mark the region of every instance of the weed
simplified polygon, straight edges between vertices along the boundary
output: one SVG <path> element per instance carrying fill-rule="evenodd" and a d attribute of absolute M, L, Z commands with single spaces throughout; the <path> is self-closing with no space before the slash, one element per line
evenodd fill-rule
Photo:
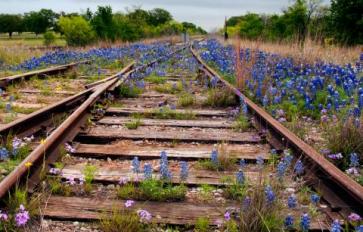
<path fill-rule="evenodd" d="M 127 128 L 128 129 L 137 129 L 140 125 L 141 127 L 142 123 L 140 119 L 133 119 L 132 121 L 125 123 L 125 125 Z"/>
<path fill-rule="evenodd" d="M 207 98 L 204 103 L 205 106 L 218 107 L 222 107 L 233 106 L 237 104 L 236 97 L 235 99 L 235 94 L 229 90 L 225 89 L 221 89 L 211 88 L 213 89 L 209 89 L 207 93 Z"/>
<path fill-rule="evenodd" d="M 179 82 L 176 84 L 164 83 L 165 84 L 155 86 L 154 89 L 156 91 L 160 93 L 165 93 L 174 94 L 182 91 L 183 90 L 183 86 L 181 82 Z"/>
<path fill-rule="evenodd" d="M 199 187 L 201 188 L 200 195 L 201 199 L 204 201 L 209 201 L 213 199 L 213 190 L 215 190 L 215 187 L 212 186 L 207 184 L 203 184 Z"/>
<path fill-rule="evenodd" d="M 359 154 L 363 154 L 363 115 L 360 120 L 360 125 L 358 128 L 355 124 L 353 118 L 349 118 L 345 120 L 343 119 L 333 125 L 330 126 L 325 129 L 325 134 L 327 141 L 327 145 L 332 153 L 340 153 L 340 152 L 344 154 L 342 161 L 337 165 L 341 168 L 346 169 L 349 165 L 349 154 L 354 152 Z"/>
<path fill-rule="evenodd" d="M 195 225 L 195 230 L 193 231 L 198 232 L 209 232 L 210 230 L 210 225 L 209 227 L 210 222 L 208 218 L 204 217 L 199 217 L 201 218 L 197 218 Z"/>
<path fill-rule="evenodd" d="M 146 224 L 141 223 L 139 217 L 136 212 L 131 211 L 126 209 L 118 209 L 114 208 L 111 213 L 109 212 L 101 214 L 100 219 L 100 229 L 105 232 L 117 232 L 121 231 L 126 232 L 138 232 L 149 231 Z"/>
<path fill-rule="evenodd" d="M 143 92 L 143 90 L 142 89 L 135 86 L 131 86 L 126 84 L 121 84 L 119 88 L 119 93 L 120 97 L 133 98 L 137 97 L 137 96 Z"/>
<path fill-rule="evenodd" d="M 92 189 L 92 183 L 94 179 L 95 175 L 96 171 L 97 173 L 97 168 L 95 166 L 91 165 L 86 165 L 84 169 L 83 168 L 84 182 L 84 189 L 86 193 L 90 193 Z"/>
<path fill-rule="evenodd" d="M 131 198 L 137 200 L 143 200 L 160 201 L 164 202 L 165 201 L 179 201 L 184 199 L 186 194 L 187 190 L 186 186 L 182 185 L 177 186 L 173 186 L 162 181 L 153 179 L 149 179 L 143 181 L 137 186 L 131 183 L 121 186 L 117 190 L 117 194 L 119 198 L 124 199 L 129 199 Z"/>
<path fill-rule="evenodd" d="M 179 96 L 177 104 L 182 107 L 185 107 L 194 105 L 196 101 L 194 96 L 189 93 L 185 92 L 183 93 Z"/>
<path fill-rule="evenodd" d="M 202 169 L 210 170 L 215 171 L 219 171 L 232 170 L 236 169 L 236 164 L 237 160 L 238 159 L 234 158 L 233 154 L 228 154 L 226 150 L 226 145 L 224 144 L 220 144 L 218 148 L 217 157 L 217 162 L 213 162 L 213 160 L 211 159 L 203 160 L 199 160 L 197 163 L 196 167 Z"/>
<path fill-rule="evenodd" d="M 250 124 L 248 119 L 249 118 L 244 115 L 245 114 L 240 114 L 236 119 L 234 123 L 233 124 L 233 128 L 236 132 L 237 131 L 241 132 L 246 131 L 250 128 Z"/>
<path fill-rule="evenodd" d="M 147 81 L 151 83 L 158 84 L 162 84 L 166 82 L 166 78 L 161 76 L 158 76 L 154 74 L 152 75 L 151 75 L 145 78 L 145 81 Z"/>
<path fill-rule="evenodd" d="M 163 108 L 156 109 L 150 113 L 152 114 L 154 118 L 161 119 L 170 119 L 187 120 L 194 119 L 196 118 L 195 114 L 191 111 L 184 112 L 178 112 L 175 110 L 171 110 L 170 108 L 166 107 L 161 107 Z"/>

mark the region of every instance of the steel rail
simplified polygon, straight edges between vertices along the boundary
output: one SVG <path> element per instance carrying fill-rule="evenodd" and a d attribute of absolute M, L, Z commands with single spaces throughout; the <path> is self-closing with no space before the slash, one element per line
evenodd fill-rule
<path fill-rule="evenodd" d="M 329 161 L 312 147 L 306 143 L 280 123 L 264 110 L 244 95 L 236 88 L 221 77 L 219 74 L 206 64 L 192 47 L 190 47 L 192 54 L 203 67 L 207 71 L 213 76 L 216 77 L 225 85 L 239 97 L 244 99 L 250 111 L 256 115 L 259 120 L 263 121 L 267 128 L 273 131 L 275 135 L 280 136 L 285 141 L 284 144 L 300 152 L 303 157 L 309 159 L 316 168 L 310 169 L 313 171 L 326 182 L 330 182 L 327 184 L 332 188 L 329 190 L 333 191 L 338 189 L 340 191 L 333 194 L 341 195 L 340 200 L 347 203 L 348 206 L 360 212 L 363 212 L 363 187 L 348 176 Z"/>
<path fill-rule="evenodd" d="M 132 73 L 149 66 L 187 48 L 189 46 L 185 46 L 165 56 L 160 57 L 145 65 L 135 68 L 127 72 L 124 68 L 122 75 L 121 72 L 114 75 L 114 78 L 92 88 L 92 92 L 86 100 L 58 127 L 40 144 L 9 174 L 0 182 L 0 199 L 14 186 L 30 174 L 27 180 L 28 187 L 28 191 L 32 192 L 39 182 L 41 178 L 41 174 L 49 168 L 48 164 L 57 160 L 59 153 L 59 146 L 64 143 L 72 140 L 80 130 L 87 119 L 91 106 L 101 98 L 103 93 L 114 87 L 123 83 Z M 121 78 L 116 78 L 123 75 Z"/>
<path fill-rule="evenodd" d="M 86 64 L 90 63 L 90 60 L 84 60 L 86 61 L 74 62 L 68 64 L 56 66 L 44 69 L 27 72 L 6 77 L 0 78 L 0 88 L 5 88 L 10 84 L 21 81 L 22 79 L 26 79 L 37 75 L 51 75 L 66 71 L 78 65 L 82 64 Z"/>

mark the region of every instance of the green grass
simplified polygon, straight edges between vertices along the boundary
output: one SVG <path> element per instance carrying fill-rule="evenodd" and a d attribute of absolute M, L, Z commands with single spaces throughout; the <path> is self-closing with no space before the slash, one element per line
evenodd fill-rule
<path fill-rule="evenodd" d="M 117 196 L 121 199 L 145 200 L 164 202 L 167 201 L 179 201 L 184 200 L 187 191 L 187 187 L 183 185 L 173 186 L 172 185 L 159 180 L 151 179 L 141 181 L 137 187 L 134 183 L 129 183 L 123 186 L 118 187 L 117 192 Z"/>
<path fill-rule="evenodd" d="M 191 106 L 195 104 L 196 102 L 196 101 L 195 97 L 191 94 L 187 92 L 183 92 L 185 93 L 180 94 L 178 98 L 177 104 L 179 105 L 177 106 L 184 107 Z"/>
<path fill-rule="evenodd" d="M 132 120 L 132 121 L 125 123 L 125 127 L 126 125 L 127 129 L 131 129 L 135 130 L 136 129 L 140 126 L 142 125 L 142 123 L 141 119 L 137 118 L 135 119 Z"/>
<path fill-rule="evenodd" d="M 135 86 L 130 87 L 129 85 L 124 84 L 119 87 L 119 93 L 120 97 L 131 98 L 135 98 L 139 96 L 143 91 L 142 89 L 138 88 Z"/>
<path fill-rule="evenodd" d="M 226 89 L 222 89 L 212 88 L 213 89 L 209 89 L 207 93 L 207 99 L 204 101 L 203 105 L 207 106 L 216 107 L 224 107 L 233 106 L 237 104 L 236 97 L 235 99 L 235 94 L 230 91 Z"/>
<path fill-rule="evenodd" d="M 156 84 L 164 84 L 166 82 L 166 78 L 164 77 L 158 76 L 154 74 L 151 75 L 145 78 L 145 81 Z"/>
<path fill-rule="evenodd" d="M 195 114 L 191 111 L 188 111 L 184 113 L 178 112 L 175 110 L 171 110 L 170 108 L 166 107 L 162 107 L 162 108 L 154 110 L 147 115 L 145 116 L 151 116 L 157 119 L 171 119 L 184 120 L 188 120 L 195 119 L 196 118 Z"/>
<path fill-rule="evenodd" d="M 195 225 L 195 230 L 193 231 L 198 232 L 209 232 L 211 231 L 210 229 L 210 225 L 209 227 L 210 222 L 208 218 L 206 217 L 199 217 L 201 218 L 197 218 Z"/>
<path fill-rule="evenodd" d="M 236 119 L 233 124 L 233 129 L 236 131 L 242 132 L 246 131 L 250 128 L 250 124 L 248 119 L 249 118 L 244 115 L 245 114 L 240 114 Z"/>
<path fill-rule="evenodd" d="M 154 90 L 160 93 L 175 94 L 181 92 L 183 90 L 183 86 L 181 82 L 178 82 L 175 86 L 170 83 L 166 83 L 158 85 L 154 87 Z"/>

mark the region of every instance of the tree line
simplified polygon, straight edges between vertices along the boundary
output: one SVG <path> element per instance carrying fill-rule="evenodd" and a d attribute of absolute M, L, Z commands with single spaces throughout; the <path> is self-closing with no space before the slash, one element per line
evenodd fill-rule
<path fill-rule="evenodd" d="M 250 39 L 258 39 L 274 41 L 298 40 L 302 45 L 307 37 L 326 43 L 339 43 L 347 45 L 363 44 L 363 0 L 331 0 L 330 6 L 322 5 L 322 0 L 294 0 L 292 4 L 280 14 L 275 14 L 271 15 L 250 13 L 240 16 L 231 17 L 226 22 L 226 24 L 229 34 L 239 35 L 240 37 Z"/>
<path fill-rule="evenodd" d="M 7 33 L 11 38 L 14 32 L 22 33 L 23 32 L 33 32 L 37 35 L 45 32 L 47 37 L 50 36 L 49 31 L 54 32 L 58 32 L 65 36 L 67 43 L 72 46 L 85 45 L 98 39 L 105 40 L 114 41 L 119 39 L 125 41 L 132 41 L 148 37 L 153 37 L 165 35 L 174 35 L 183 32 L 187 32 L 190 34 L 205 34 L 206 31 L 192 23 L 188 22 L 179 22 L 175 21 L 169 12 L 161 8 L 157 8 L 147 11 L 140 8 L 133 8 L 125 13 L 119 12 L 114 13 L 110 6 L 99 6 L 95 13 L 88 9 L 83 13 L 56 13 L 49 9 L 44 9 L 23 14 L 0 14 L 0 33 Z"/>

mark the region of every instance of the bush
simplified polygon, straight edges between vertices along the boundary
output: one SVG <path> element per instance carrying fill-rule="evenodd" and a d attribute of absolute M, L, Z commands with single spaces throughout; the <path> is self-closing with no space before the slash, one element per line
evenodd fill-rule
<path fill-rule="evenodd" d="M 95 36 L 90 24 L 83 17 L 79 16 L 73 16 L 71 17 L 61 17 L 59 20 L 59 26 L 61 30 L 64 34 L 68 45 L 71 46 L 84 46 L 90 43 L 94 40 Z"/>
<path fill-rule="evenodd" d="M 46 31 L 48 32 L 44 33 L 43 38 L 43 42 L 45 46 L 49 46 L 54 43 L 56 38 L 54 32 L 50 31 Z"/>

